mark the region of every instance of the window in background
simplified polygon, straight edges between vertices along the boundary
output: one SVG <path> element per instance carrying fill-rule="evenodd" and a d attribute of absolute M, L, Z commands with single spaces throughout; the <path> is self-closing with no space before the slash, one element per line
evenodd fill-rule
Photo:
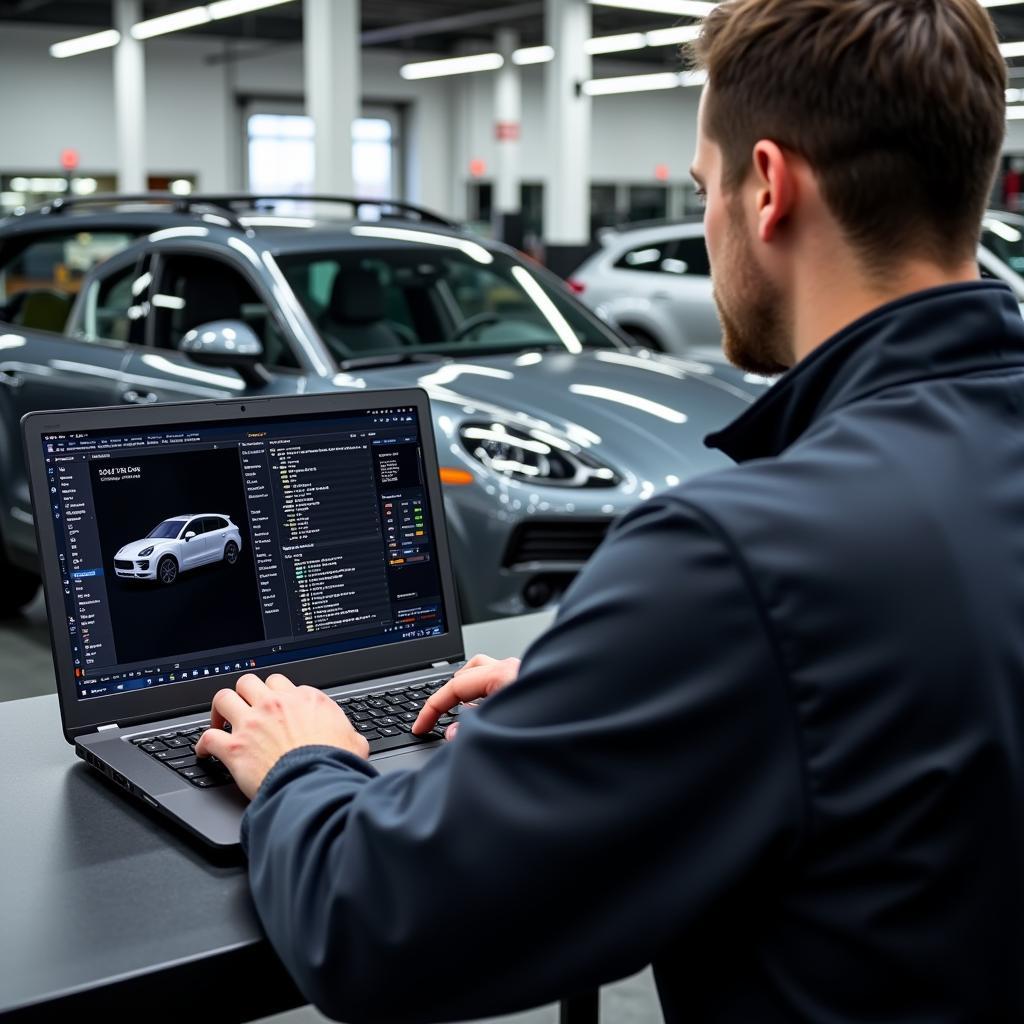
<path fill-rule="evenodd" d="M 662 220 L 668 217 L 668 187 L 659 185 L 630 186 L 628 193 L 629 213 L 629 222 L 639 222 L 651 220 Z"/>
<path fill-rule="evenodd" d="M 315 164 L 314 123 L 308 116 L 293 114 L 253 114 L 248 119 L 248 181 L 251 192 L 267 195 L 309 195 L 315 191 Z M 368 198 L 393 198 L 394 156 L 394 140 L 391 122 L 383 118 L 360 118 L 353 125 L 353 167 L 355 195 Z"/>

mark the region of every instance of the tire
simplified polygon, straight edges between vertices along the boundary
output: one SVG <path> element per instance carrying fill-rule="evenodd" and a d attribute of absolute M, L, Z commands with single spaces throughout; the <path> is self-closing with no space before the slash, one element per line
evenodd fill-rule
<path fill-rule="evenodd" d="M 157 580 L 162 585 L 173 585 L 176 581 L 178 576 L 179 570 L 178 564 L 172 556 L 167 555 L 160 559 L 157 568 Z"/>
<path fill-rule="evenodd" d="M 237 561 L 239 554 L 239 550 L 237 544 L 233 541 L 229 541 L 226 546 L 224 552 L 224 560 L 229 566 L 233 566 Z"/>
<path fill-rule="evenodd" d="M 665 350 L 663 345 L 652 335 L 641 328 L 628 326 L 622 326 L 622 331 L 638 346 L 650 349 L 657 352 L 661 352 Z"/>
<path fill-rule="evenodd" d="M 39 589 L 40 583 L 39 577 L 28 571 L 12 565 L 0 553 L 0 571 L 3 583 L 0 587 L 0 618 L 9 618 L 19 615 L 23 610 L 35 597 Z"/>

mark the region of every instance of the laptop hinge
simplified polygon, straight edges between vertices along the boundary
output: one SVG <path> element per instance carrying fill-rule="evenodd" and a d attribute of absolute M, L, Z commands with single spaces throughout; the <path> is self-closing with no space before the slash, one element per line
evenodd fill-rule
<path fill-rule="evenodd" d="M 98 727 L 97 731 L 105 731 L 119 728 L 119 723 L 109 723 L 111 724 L 102 725 Z"/>
<path fill-rule="evenodd" d="M 431 664 L 431 668 L 442 668 L 450 666 L 450 661 L 446 660 L 435 662 Z"/>

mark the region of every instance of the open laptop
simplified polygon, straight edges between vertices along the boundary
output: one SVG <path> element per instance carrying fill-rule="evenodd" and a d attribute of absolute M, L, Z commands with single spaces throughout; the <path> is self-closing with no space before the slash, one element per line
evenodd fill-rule
<path fill-rule="evenodd" d="M 443 725 L 424 740 L 408 731 L 422 702 L 465 660 L 428 401 L 419 389 L 32 413 L 22 420 L 64 734 L 84 760 L 131 794 L 215 847 L 237 845 L 245 799 L 218 762 L 195 760 L 193 744 L 209 723 L 211 697 L 247 672 L 278 673 L 329 692 L 370 742 L 371 759 L 380 772 L 420 766 L 439 742 Z"/>

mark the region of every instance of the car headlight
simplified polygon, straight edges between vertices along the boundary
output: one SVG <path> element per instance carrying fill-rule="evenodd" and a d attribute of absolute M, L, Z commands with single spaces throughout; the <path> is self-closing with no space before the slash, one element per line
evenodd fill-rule
<path fill-rule="evenodd" d="M 154 550 L 154 546 L 150 546 L 140 551 L 139 550 L 137 557 L 144 557 L 148 556 L 152 554 Z"/>
<path fill-rule="evenodd" d="M 617 486 L 621 479 L 616 472 L 563 438 L 542 430 L 529 430 L 493 422 L 485 424 L 464 424 L 460 430 L 460 438 L 465 449 L 478 461 L 496 473 L 521 481 L 553 486 L 584 488 L 605 488 Z"/>

